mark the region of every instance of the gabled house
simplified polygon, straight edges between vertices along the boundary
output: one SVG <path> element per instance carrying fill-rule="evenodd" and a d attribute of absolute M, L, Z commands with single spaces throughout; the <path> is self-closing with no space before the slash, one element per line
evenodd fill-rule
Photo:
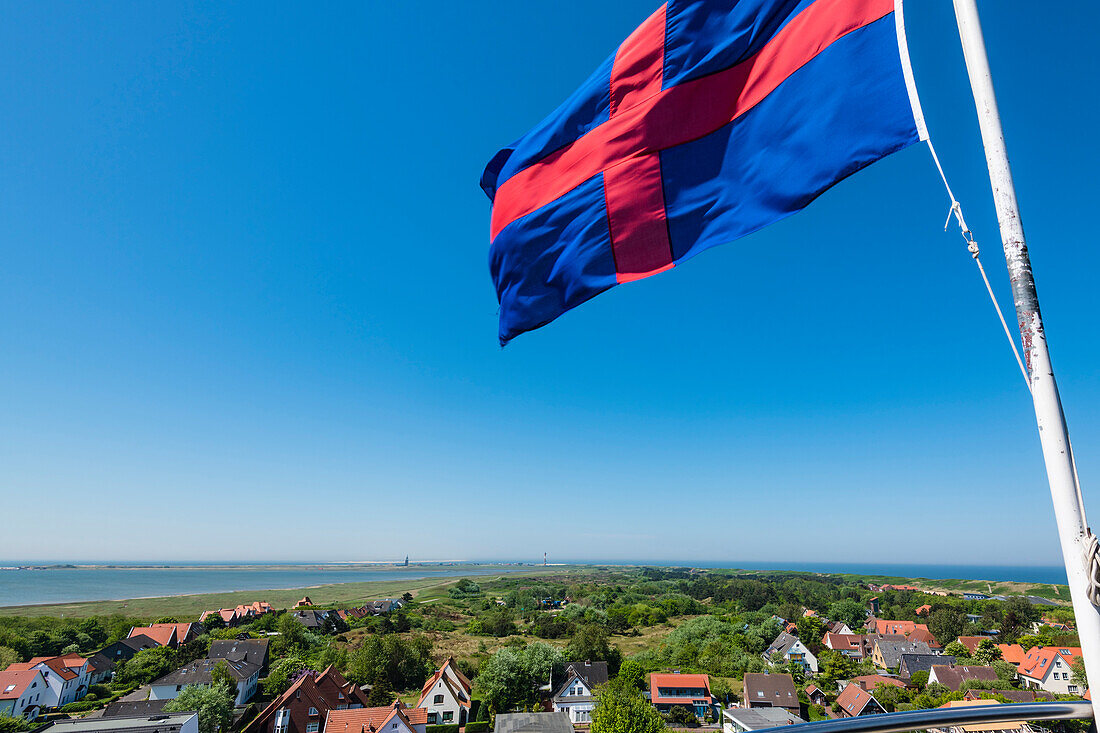
<path fill-rule="evenodd" d="M 40 671 L 47 685 L 41 701 L 44 707 L 60 707 L 83 698 L 88 689 L 88 660 L 74 654 L 65 656 L 51 657 L 36 657 L 24 663 L 16 663 L 9 665 L 6 671 Z"/>
<path fill-rule="evenodd" d="M 427 710 L 427 724 L 450 724 L 465 725 L 471 701 L 472 686 L 468 678 L 458 669 L 452 656 L 424 683 L 417 707 Z"/>
<path fill-rule="evenodd" d="M 988 637 L 982 636 L 960 636 L 956 639 L 959 643 L 966 647 L 970 655 L 972 655 L 976 652 L 982 641 L 986 641 Z"/>
<path fill-rule="evenodd" d="M 1018 644 L 1005 644 L 996 644 L 996 646 L 1001 652 L 1003 661 L 1009 662 L 1018 668 L 1025 660 L 1027 652 Z"/>
<path fill-rule="evenodd" d="M 936 664 L 943 665 L 955 664 L 956 658 L 950 655 L 924 654 L 914 654 L 904 653 L 901 657 L 897 672 L 902 678 L 910 679 L 915 672 L 924 671 L 930 673 L 931 667 Z"/>
<path fill-rule="evenodd" d="M 330 710 L 327 714 L 324 729 L 332 733 L 425 733 L 426 727 L 427 711 L 420 708 L 410 708 L 399 700 L 389 706 L 381 707 Z"/>
<path fill-rule="evenodd" d="M 885 713 L 885 709 L 872 695 L 857 685 L 849 684 L 837 697 L 834 714 L 837 718 L 852 717 L 857 717 L 865 715 Z"/>
<path fill-rule="evenodd" d="M 814 674 L 818 673 L 818 662 L 816 656 L 796 637 L 782 631 L 765 652 L 763 657 L 774 664 L 786 662 L 800 667 L 807 672 Z"/>
<path fill-rule="evenodd" d="M 975 700 L 989 698 L 1004 697 L 1011 703 L 1027 703 L 1041 701 L 1054 701 L 1054 695 L 1042 691 L 1010 689 L 973 689 L 966 691 L 963 700 Z"/>
<path fill-rule="evenodd" d="M 898 669 L 903 654 L 931 655 L 932 651 L 926 643 L 905 641 L 901 642 L 877 640 L 872 653 L 872 661 L 877 669 L 881 670 Z"/>
<path fill-rule="evenodd" d="M 551 700 L 554 712 L 566 712 L 571 722 L 584 724 L 591 723 L 591 713 L 595 706 L 593 691 L 595 687 L 608 682 L 608 667 L 606 661 L 571 662 L 566 666 L 564 682 L 558 687 Z"/>
<path fill-rule="evenodd" d="M 846 683 L 840 682 L 842 688 L 851 685 L 856 685 L 865 691 L 873 693 L 875 689 L 881 686 L 893 686 L 904 689 L 906 685 L 896 677 L 890 677 L 882 675 L 873 674 L 858 676 L 853 678 Z"/>
<path fill-rule="evenodd" d="M 748 707 L 782 707 L 797 716 L 800 710 L 800 704 L 791 675 L 787 674 L 755 673 L 747 673 L 744 677 L 744 689 L 743 693 L 744 705 Z"/>
<path fill-rule="evenodd" d="M 853 630 L 848 625 L 842 621 L 832 621 L 826 624 L 826 632 L 834 634 L 852 634 Z"/>
<path fill-rule="evenodd" d="M 960 724 L 928 729 L 928 733 L 1035 733 L 1035 729 L 1024 721 L 1001 721 L 996 723 L 982 724 Z M 980 699 L 978 700 L 953 700 L 940 707 L 943 708 L 952 708 L 982 705 L 998 705 L 997 701 L 990 699 Z"/>
<path fill-rule="evenodd" d="M 133 627 L 128 635 L 129 639 L 140 635 L 144 635 L 156 641 L 158 645 L 165 646 L 177 649 L 184 644 L 197 638 L 205 631 L 199 623 L 163 623 L 155 624 L 145 627 Z"/>
<path fill-rule="evenodd" d="M 919 629 L 928 632 L 928 628 L 926 624 L 922 624 L 910 621 L 892 620 L 885 620 L 872 618 L 868 620 L 868 629 L 873 633 L 892 635 L 902 635 L 908 638 L 914 631 Z"/>
<path fill-rule="evenodd" d="M 1041 689 L 1059 694 L 1081 694 L 1085 691 L 1071 681 L 1073 660 L 1083 655 L 1080 647 L 1034 647 L 1027 652 L 1023 661 L 1016 670 L 1025 689 Z"/>
<path fill-rule="evenodd" d="M 920 606 L 915 610 L 915 614 L 919 616 L 926 616 L 930 614 L 931 610 L 931 606 L 929 604 L 925 604 Z"/>
<path fill-rule="evenodd" d="M 843 655 L 856 660 L 862 660 L 866 654 L 866 636 L 856 634 L 826 633 L 822 640 L 823 646 L 839 652 Z"/>
<path fill-rule="evenodd" d="M 242 640 L 237 639 L 233 640 L 212 640 L 207 656 L 208 659 L 222 659 L 238 662 L 247 662 L 257 666 L 262 674 L 267 667 L 269 659 L 268 655 L 269 639 L 248 639 Z"/>
<path fill-rule="evenodd" d="M 245 727 L 243 733 L 321 733 L 329 711 L 364 708 L 368 706 L 366 696 L 358 686 L 347 680 L 331 666 L 320 673 L 308 669 L 300 671 L 286 691 L 266 706 L 264 710 Z"/>
<path fill-rule="evenodd" d="M 32 721 L 38 718 L 40 712 L 46 704 L 42 694 L 49 695 L 45 679 L 39 669 L 13 670 L 9 668 L 0 672 L 0 716 L 22 717 Z"/>
<path fill-rule="evenodd" d="M 114 662 L 129 660 L 140 651 L 161 646 L 159 642 L 144 634 L 134 634 L 132 631 L 130 636 L 106 646 L 98 652 Z"/>
<path fill-rule="evenodd" d="M 674 707 L 686 707 L 698 717 L 702 718 L 713 708 L 714 702 L 709 683 L 709 676 L 705 674 L 682 674 L 674 671 L 673 673 L 651 673 L 649 679 L 651 704 L 660 712 L 668 712 Z"/>
<path fill-rule="evenodd" d="M 207 687 L 212 684 L 212 672 L 215 666 L 222 663 L 226 664 L 230 675 L 236 683 L 235 705 L 244 705 L 256 692 L 260 669 L 258 665 L 247 662 L 222 659 L 200 659 L 191 662 L 151 682 L 150 699 L 156 700 L 176 698 L 184 686 L 195 685 Z"/>
<path fill-rule="evenodd" d="M 274 608 L 267 601 L 255 601 L 250 604 L 241 604 L 233 608 L 224 608 L 213 611 L 204 611 L 199 618 L 200 623 L 206 622 L 211 616 L 218 616 L 226 626 L 234 626 L 240 623 L 245 623 L 265 614 L 274 612 Z"/>
<path fill-rule="evenodd" d="M 992 667 L 965 665 L 933 665 L 930 670 L 928 683 L 938 682 L 953 691 L 959 691 L 966 680 L 976 680 L 986 682 L 991 682 L 998 679 L 996 671 Z"/>
<path fill-rule="evenodd" d="M 812 704 L 823 706 L 827 705 L 827 696 L 825 692 L 812 683 L 805 688 L 807 696 Z"/>

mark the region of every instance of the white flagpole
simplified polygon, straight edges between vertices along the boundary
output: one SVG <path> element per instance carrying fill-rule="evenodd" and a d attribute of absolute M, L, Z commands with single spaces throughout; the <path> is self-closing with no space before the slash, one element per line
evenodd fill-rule
<path fill-rule="evenodd" d="M 980 21 L 975 0 L 953 0 L 966 65 L 975 101 L 1005 256 L 1011 281 L 1023 347 L 1030 374 L 1030 385 L 1063 556 L 1089 681 L 1100 683 L 1100 610 L 1090 602 L 1090 580 L 1089 571 L 1091 535 L 1087 525 L 1064 415 L 1051 364 L 1007 153 Z"/>

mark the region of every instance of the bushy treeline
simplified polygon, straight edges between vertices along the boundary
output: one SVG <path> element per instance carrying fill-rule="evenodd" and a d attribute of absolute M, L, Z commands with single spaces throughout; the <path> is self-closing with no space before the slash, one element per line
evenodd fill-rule
<path fill-rule="evenodd" d="M 44 616 L 34 617 L 0 617 L 0 649 L 11 650 L 7 652 L 0 651 L 0 669 L 13 661 L 24 661 L 37 656 L 56 656 L 68 652 L 91 653 L 110 643 L 126 637 L 133 626 L 148 623 L 148 619 L 131 618 L 120 615 L 71 619 Z M 19 658 L 12 660 L 12 652 Z"/>

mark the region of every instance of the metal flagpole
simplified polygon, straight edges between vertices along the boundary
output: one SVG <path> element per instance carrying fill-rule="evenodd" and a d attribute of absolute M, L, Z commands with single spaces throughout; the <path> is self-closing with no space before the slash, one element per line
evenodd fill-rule
<path fill-rule="evenodd" d="M 1008 159 L 983 36 L 975 0 L 953 0 L 966 65 L 975 101 L 1004 251 L 1009 272 L 1025 356 L 1030 374 L 1030 385 L 1063 556 L 1087 673 L 1089 680 L 1100 683 L 1100 610 L 1090 601 L 1097 596 L 1089 568 L 1097 547 L 1087 525 L 1064 415 L 1050 359 Z"/>

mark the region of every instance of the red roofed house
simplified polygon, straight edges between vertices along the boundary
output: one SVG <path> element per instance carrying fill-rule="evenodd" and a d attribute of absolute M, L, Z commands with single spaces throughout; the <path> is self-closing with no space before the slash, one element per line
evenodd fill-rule
<path fill-rule="evenodd" d="M 321 673 L 309 669 L 301 671 L 286 691 L 274 700 L 255 718 L 246 726 L 243 733 L 320 733 L 325 727 L 326 718 L 330 711 L 365 708 L 367 704 L 366 695 L 353 683 L 347 680 L 331 666 Z"/>
<path fill-rule="evenodd" d="M 144 634 L 162 646 L 167 646 L 177 649 L 182 645 L 200 636 L 204 630 L 199 623 L 160 623 L 145 627 L 133 627 L 127 636 L 132 637 Z"/>
<path fill-rule="evenodd" d="M 823 706 L 827 705 L 827 697 L 825 692 L 813 684 L 809 684 L 805 689 L 806 693 L 812 704 Z"/>
<path fill-rule="evenodd" d="M 23 670 L 13 670 L 9 668 L 0 672 L 0 715 L 10 717 L 23 717 L 34 721 L 45 704 L 42 696 L 45 691 L 48 695 L 46 682 L 41 672 L 37 669 Z"/>
<path fill-rule="evenodd" d="M 916 615 L 921 616 L 928 615 L 931 611 L 931 607 L 928 603 L 917 608 L 915 612 Z"/>
<path fill-rule="evenodd" d="M 1072 672 L 1071 665 L 1074 659 L 1082 655 L 1081 647 L 1034 647 L 1028 651 L 1018 668 L 1018 674 L 1025 688 L 1039 688 L 1058 694 L 1080 694 L 1084 691 L 1071 682 Z"/>
<path fill-rule="evenodd" d="M 928 685 L 937 682 L 954 691 L 959 691 L 966 680 L 975 680 L 985 682 L 995 682 L 998 678 L 996 670 L 991 667 L 949 664 L 951 665 L 932 665 L 929 672 Z"/>
<path fill-rule="evenodd" d="M 871 631 L 875 633 L 889 635 L 903 635 L 908 637 L 917 629 L 921 629 L 925 632 L 929 632 L 926 624 L 921 624 L 910 621 L 873 619 L 869 619 L 868 623 L 871 627 Z"/>
<path fill-rule="evenodd" d="M 982 641 L 989 639 L 989 637 L 983 636 L 959 636 L 957 640 L 966 647 L 971 655 L 972 655 L 976 652 Z"/>
<path fill-rule="evenodd" d="M 851 678 L 850 684 L 858 686 L 865 691 L 869 692 L 873 692 L 877 687 L 885 685 L 895 686 L 901 688 L 905 688 L 905 683 L 895 677 L 888 677 L 883 675 L 873 674 Z"/>
<path fill-rule="evenodd" d="M 839 652 L 845 656 L 858 660 L 862 660 L 865 655 L 865 642 L 866 638 L 864 635 L 852 634 L 826 633 L 822 640 L 823 646 Z"/>
<path fill-rule="evenodd" d="M 996 644 L 996 647 L 1001 651 L 1003 660 L 1012 664 L 1018 667 L 1022 664 L 1026 656 L 1026 651 L 1018 644 Z"/>
<path fill-rule="evenodd" d="M 329 733 L 405 733 L 425 733 L 427 714 L 427 710 L 419 708 L 410 708 L 399 700 L 390 706 L 369 708 L 334 710 L 329 710 L 324 728 Z"/>
<path fill-rule="evenodd" d="M 452 656 L 423 684 L 421 695 L 416 707 L 427 711 L 427 725 L 450 724 L 465 725 L 471 702 L 472 686 L 468 678 L 458 669 Z"/>
<path fill-rule="evenodd" d="M 83 698 L 87 692 L 89 667 L 87 659 L 73 655 L 63 657 L 36 657 L 25 663 L 16 663 L 9 665 L 6 671 L 40 671 L 47 686 L 41 701 L 42 707 L 59 707 Z"/>
<path fill-rule="evenodd" d="M 841 718 L 884 713 L 885 709 L 871 694 L 855 684 L 848 684 L 839 695 L 834 705 L 836 709 L 833 713 L 836 717 Z"/>
<path fill-rule="evenodd" d="M 714 703 L 709 684 L 709 676 L 705 674 L 684 674 L 676 673 L 650 673 L 650 681 L 651 704 L 660 712 L 668 712 L 672 707 L 679 706 L 687 707 L 698 717 L 703 718 L 713 707 Z"/>

